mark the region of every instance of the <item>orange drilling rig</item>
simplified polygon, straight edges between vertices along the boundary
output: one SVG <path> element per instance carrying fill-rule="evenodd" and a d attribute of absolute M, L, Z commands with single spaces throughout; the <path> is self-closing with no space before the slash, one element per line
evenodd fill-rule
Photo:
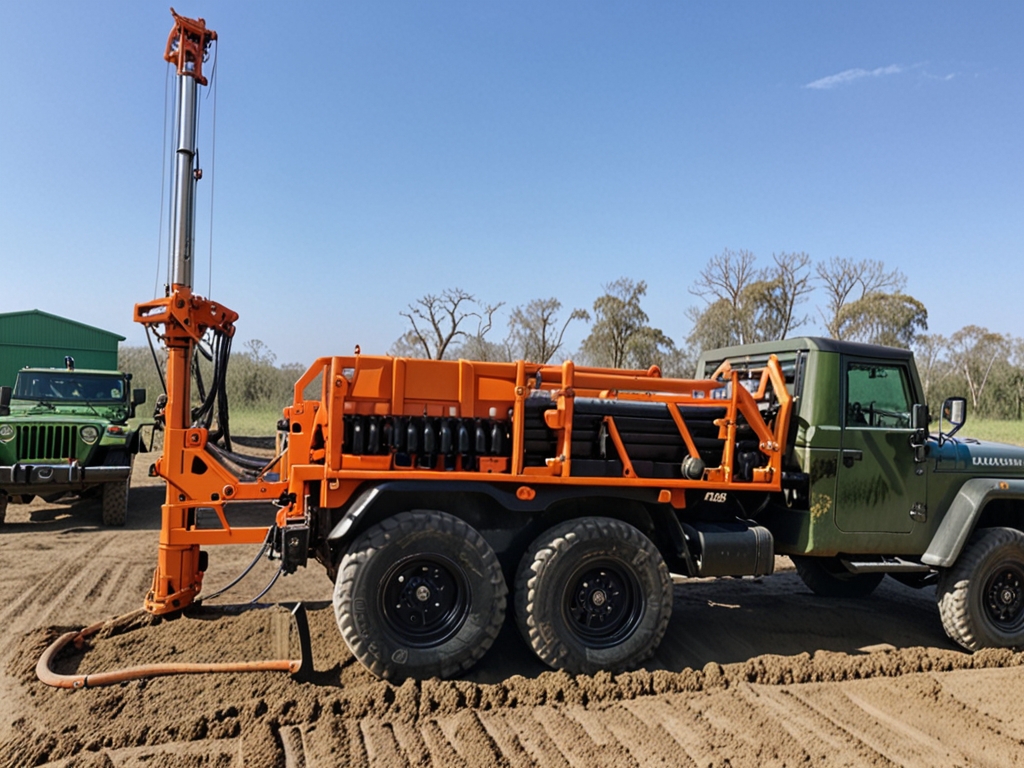
<path fill-rule="evenodd" d="M 532 650 L 550 666 L 576 673 L 630 668 L 652 656 L 666 629 L 672 605 L 672 572 L 686 576 L 763 575 L 773 571 L 773 537 L 752 519 L 758 507 L 781 494 L 792 403 L 784 371 L 774 356 L 740 371 L 726 364 L 709 379 L 664 378 L 658 369 L 628 370 L 517 362 L 439 361 L 356 354 L 318 358 L 297 382 L 278 428 L 278 455 L 268 463 L 236 454 L 212 417 L 216 405 L 225 406 L 224 377 L 237 313 L 192 291 L 195 186 L 201 175 L 196 165 L 196 100 L 208 48 L 216 36 L 202 21 L 176 16 L 164 57 L 177 66 L 178 120 L 172 232 L 174 275 L 165 297 L 135 305 L 134 318 L 157 332 L 168 350 L 164 446 L 153 470 L 166 481 L 157 569 L 144 606 L 157 615 L 185 609 L 201 594 L 208 546 L 265 542 L 286 573 L 317 559 L 335 582 L 334 607 L 340 631 L 354 655 L 376 675 L 394 680 L 458 674 L 484 656 L 504 621 L 509 590 L 517 624 Z M 214 380 L 208 392 L 192 384 L 193 358 L 201 341 L 214 348 Z M 274 502 L 262 527 L 232 525 L 233 504 L 255 500 Z"/>

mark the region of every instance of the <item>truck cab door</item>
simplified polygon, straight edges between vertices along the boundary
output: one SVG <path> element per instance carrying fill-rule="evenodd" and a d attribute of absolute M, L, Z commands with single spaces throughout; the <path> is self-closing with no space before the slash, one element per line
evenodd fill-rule
<path fill-rule="evenodd" d="M 835 519 L 837 527 L 844 532 L 863 533 L 910 533 L 915 523 L 910 511 L 920 515 L 926 508 L 926 477 L 923 464 L 915 462 L 915 451 L 911 444 L 914 433 L 911 416 L 915 399 L 908 363 L 897 360 L 875 360 L 845 357 L 842 364 L 843 430 L 838 468 Z"/>

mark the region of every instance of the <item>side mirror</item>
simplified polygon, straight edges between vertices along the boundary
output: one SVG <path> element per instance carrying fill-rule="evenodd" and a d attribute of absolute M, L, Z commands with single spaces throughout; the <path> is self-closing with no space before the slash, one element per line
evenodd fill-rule
<path fill-rule="evenodd" d="M 940 442 L 950 438 L 962 427 L 966 420 L 967 405 L 965 397 L 950 397 L 945 400 L 942 409 L 940 421 Z M 942 421 L 948 421 L 951 427 L 949 431 L 945 432 L 942 427 Z"/>
<path fill-rule="evenodd" d="M 142 388 L 132 389 L 132 393 L 130 407 L 130 417 L 135 417 L 137 406 L 144 404 L 146 401 L 146 389 Z"/>
<path fill-rule="evenodd" d="M 10 413 L 10 403 L 12 395 L 12 388 L 9 386 L 2 386 L 0 389 L 0 416 L 8 416 Z"/>

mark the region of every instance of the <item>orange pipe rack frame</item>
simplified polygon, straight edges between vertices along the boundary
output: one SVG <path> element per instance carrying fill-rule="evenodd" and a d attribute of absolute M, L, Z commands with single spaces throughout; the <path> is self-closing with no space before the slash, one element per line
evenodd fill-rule
<path fill-rule="evenodd" d="M 263 542 L 270 526 L 232 527 L 224 507 L 230 502 L 262 500 L 281 504 L 273 522 L 280 527 L 306 518 L 305 499 L 311 483 L 319 484 L 319 497 L 310 501 L 324 508 L 342 507 L 363 483 L 396 478 L 460 480 L 517 483 L 521 499 L 532 493 L 530 486 L 556 483 L 569 485 L 658 487 L 660 499 L 678 508 L 685 506 L 685 489 L 778 491 L 780 487 L 782 458 L 792 405 L 778 361 L 772 357 L 761 371 L 753 393 L 741 384 L 738 372 L 724 369 L 708 380 L 663 378 L 656 366 L 644 371 L 579 367 L 568 361 L 559 366 L 516 362 L 441 361 L 360 355 L 319 358 L 294 385 L 294 403 L 283 410 L 290 430 L 278 461 L 254 477 L 244 477 L 207 450 L 207 429 L 186 426 L 189 363 L 194 343 L 208 327 L 232 333 L 236 313 L 179 289 L 168 297 L 136 306 L 136 321 L 151 325 L 165 324 L 164 340 L 170 350 L 168 415 L 163 452 L 152 470 L 168 482 L 160 542 L 160 560 L 145 607 L 156 614 L 186 607 L 202 588 L 199 545 Z M 706 468 L 698 479 L 638 477 L 612 416 L 603 419 L 623 469 L 621 477 L 580 476 L 573 473 L 573 415 L 576 398 L 665 404 L 690 457 L 698 453 L 680 409 L 724 408 L 724 416 L 714 420 L 724 445 L 720 466 Z M 359 416 L 476 419 L 490 422 L 500 415 L 510 434 L 509 455 L 481 457 L 471 468 L 459 460 L 445 469 L 443 460 L 425 468 L 418 460 L 401 467 L 393 451 L 358 456 L 345 441 L 345 418 Z M 525 466 L 525 410 L 530 397 L 550 398 L 543 421 L 556 437 L 556 450 L 539 466 Z M 741 421 L 752 428 L 765 459 L 747 480 L 738 480 L 734 471 L 736 430 Z M 778 406 L 768 424 L 760 409 L 772 395 Z M 216 525 L 199 525 L 197 512 L 206 509 Z M 305 392 L 319 383 L 319 397 L 307 399 Z"/>

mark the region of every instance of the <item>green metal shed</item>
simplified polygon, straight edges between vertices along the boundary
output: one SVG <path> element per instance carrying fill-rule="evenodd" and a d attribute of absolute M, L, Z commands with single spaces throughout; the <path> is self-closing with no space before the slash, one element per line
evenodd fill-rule
<path fill-rule="evenodd" d="M 126 340 L 123 336 L 75 321 L 37 310 L 0 313 L 0 386 L 13 386 L 18 370 L 24 367 L 64 367 L 64 358 L 68 355 L 73 356 L 77 368 L 116 370 L 118 363 L 118 342 Z"/>

